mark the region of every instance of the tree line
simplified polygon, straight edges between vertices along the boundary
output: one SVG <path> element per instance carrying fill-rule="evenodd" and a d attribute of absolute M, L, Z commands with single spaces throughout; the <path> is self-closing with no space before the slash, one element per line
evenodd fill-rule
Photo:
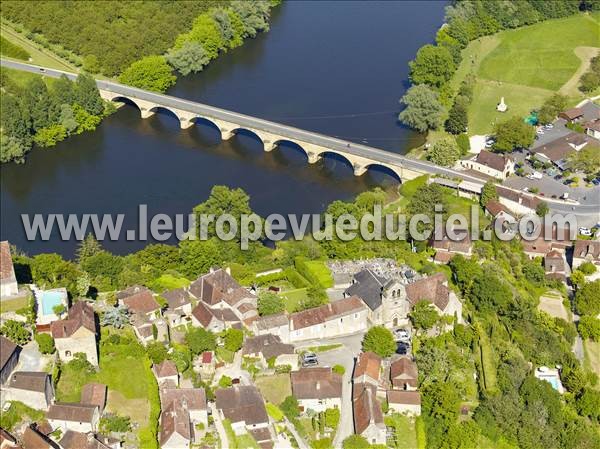
<path fill-rule="evenodd" d="M 558 0 L 554 1 L 534 0 L 527 0 L 508 2 L 500 0 L 464 0 L 453 2 L 446 10 L 445 24 L 438 31 L 434 44 L 427 44 L 419 49 L 414 60 L 410 62 L 410 79 L 412 86 L 399 101 L 406 107 L 399 115 L 399 120 L 406 125 L 420 132 L 438 129 L 443 126 L 447 132 L 457 135 L 465 132 L 468 124 L 467 115 L 468 107 L 472 100 L 472 92 L 474 85 L 474 76 L 467 76 L 457 92 L 453 92 L 449 84 L 462 60 L 462 51 L 473 40 L 505 30 L 533 24 L 547 19 L 564 17 L 583 11 L 600 9 L 600 2 L 585 0 Z M 443 165 L 449 165 L 446 160 L 442 160 Z"/>
<path fill-rule="evenodd" d="M 40 147 L 51 147 L 68 136 L 94 130 L 104 116 L 113 109 L 101 99 L 94 77 L 81 73 L 74 82 L 63 75 L 60 79 L 46 81 L 39 76 L 32 76 L 23 84 L 19 84 L 10 74 L 9 70 L 3 70 L 0 76 L 0 85 L 3 91 L 0 98 L 2 113 L 0 119 L 2 130 L 0 137 L 0 162 L 5 163 L 10 161 L 23 162 L 26 154 L 34 144 Z"/>

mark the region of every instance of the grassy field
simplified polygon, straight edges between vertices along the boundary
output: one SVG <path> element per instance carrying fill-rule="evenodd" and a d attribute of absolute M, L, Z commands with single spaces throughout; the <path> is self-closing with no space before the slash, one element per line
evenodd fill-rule
<path fill-rule="evenodd" d="M 30 56 L 29 62 L 33 64 L 65 71 L 77 71 L 76 67 L 35 43 L 10 28 L 10 26 L 3 22 L 0 32 L 1 36 L 11 43 L 25 50 Z"/>
<path fill-rule="evenodd" d="M 329 269 L 326 265 L 324 261 L 315 260 L 313 261 L 305 261 L 306 266 L 307 266 L 309 271 L 316 277 L 323 288 L 329 288 L 333 287 L 334 283 L 333 278 Z"/>
<path fill-rule="evenodd" d="M 278 375 L 259 377 L 254 381 L 263 396 L 267 401 L 277 405 L 281 404 L 285 398 L 291 394 L 291 383 L 289 374 L 278 374 Z"/>
<path fill-rule="evenodd" d="M 559 90 L 569 97 L 569 103 L 574 104 L 584 97 L 577 91 L 578 77 L 594 53 L 592 47 L 598 47 L 597 37 L 600 32 L 600 14 L 588 15 L 579 14 L 568 18 L 547 21 L 516 30 L 509 30 L 471 42 L 463 52 L 463 60 L 451 82 L 452 88 L 456 91 L 469 72 L 476 75 L 473 101 L 469 109 L 469 135 L 486 134 L 491 132 L 495 123 L 514 115 L 525 117 L 531 110 L 540 107 L 544 100 Z M 509 108 L 507 113 L 496 112 L 496 106 L 502 96 Z"/>
<path fill-rule="evenodd" d="M 595 342 L 589 339 L 584 341 L 585 367 L 597 373 L 600 373 L 600 342 Z"/>
<path fill-rule="evenodd" d="M 0 314 L 7 312 L 13 312 L 23 308 L 28 305 L 28 297 L 26 296 L 16 298 L 3 300 L 0 303 Z"/>
<path fill-rule="evenodd" d="M 26 420 L 37 421 L 41 420 L 44 416 L 44 412 L 42 411 L 31 408 L 19 401 L 12 401 L 8 410 L 0 414 L 0 427 L 11 431 L 18 426 L 17 425 Z"/>
<path fill-rule="evenodd" d="M 285 309 L 288 313 L 292 313 L 296 311 L 300 302 L 308 297 L 306 288 L 301 288 L 285 291 L 280 293 L 280 295 L 284 300 Z"/>
<path fill-rule="evenodd" d="M 171 274 L 164 274 L 151 282 L 150 288 L 155 291 L 160 293 L 169 290 L 186 287 L 192 282 L 188 279 L 183 277 L 178 277 Z"/>

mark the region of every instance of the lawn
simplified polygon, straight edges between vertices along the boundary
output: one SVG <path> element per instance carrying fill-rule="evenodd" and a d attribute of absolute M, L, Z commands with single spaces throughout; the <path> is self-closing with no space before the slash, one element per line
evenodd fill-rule
<path fill-rule="evenodd" d="M 149 286 L 151 289 L 159 293 L 161 293 L 167 290 L 171 290 L 186 287 L 192 282 L 188 278 L 175 276 L 171 274 L 164 274 L 159 277 L 151 282 Z"/>
<path fill-rule="evenodd" d="M 28 306 L 28 296 L 26 295 L 21 297 L 10 299 L 3 299 L 0 303 L 0 313 L 13 312 Z"/>
<path fill-rule="evenodd" d="M 516 30 L 506 31 L 499 33 L 500 43 L 482 62 L 478 74 L 481 78 L 546 89 L 555 91 L 568 81 L 581 64 L 581 60 L 577 57 L 574 51 L 577 47 L 586 46 L 598 47 L 598 36 L 600 32 L 600 25 L 594 17 L 588 15 L 578 14 L 570 17 L 542 22 Z"/>
<path fill-rule="evenodd" d="M 142 347 L 137 342 L 131 331 L 118 331 L 122 339 L 121 344 L 109 344 L 105 341 L 108 336 L 107 328 L 102 328 L 103 333 L 102 337 L 105 342 L 100 345 L 100 360 L 99 371 L 89 373 L 75 369 L 69 364 L 63 364 L 60 378 L 56 390 L 57 400 L 68 402 L 79 402 L 83 385 L 89 382 L 97 382 L 107 384 L 109 391 L 107 406 L 108 411 L 129 415 L 135 423 L 139 423 L 140 435 L 148 434 L 155 423 L 148 422 L 153 401 L 157 401 L 157 389 L 151 369 L 151 363 Z M 156 393 L 156 397 L 152 397 L 152 393 Z M 136 378 L 132 383 L 132 376 Z"/>
<path fill-rule="evenodd" d="M 278 375 L 259 377 L 255 381 L 256 386 L 267 401 L 277 405 L 281 404 L 286 397 L 292 395 L 290 378 L 289 374 L 278 374 Z"/>
<path fill-rule="evenodd" d="M 474 98 L 469 110 L 469 135 L 490 133 L 495 122 L 504 120 L 513 115 L 526 117 L 531 110 L 540 106 L 545 99 L 564 86 L 563 91 L 568 95 L 571 105 L 583 97 L 572 87 L 577 84 L 572 78 L 592 53 L 590 47 L 598 47 L 597 37 L 600 32 L 599 15 L 586 15 L 581 14 L 566 18 L 547 21 L 515 30 L 503 31 L 495 35 L 481 38 L 471 42 L 463 52 L 463 59 L 451 82 L 451 87 L 456 91 L 468 73 L 475 73 L 477 78 L 474 90 Z M 506 113 L 496 112 L 496 106 L 502 96 L 510 109 Z"/>
<path fill-rule="evenodd" d="M 278 422 L 283 420 L 284 416 L 283 412 L 281 410 L 278 406 L 274 404 L 269 402 L 270 403 L 266 403 L 266 410 L 269 416 Z"/>
<path fill-rule="evenodd" d="M 396 413 L 385 417 L 385 422 L 386 426 L 394 427 L 394 438 L 392 439 L 388 440 L 388 447 L 399 449 L 418 449 L 416 432 L 415 419 L 407 416 Z"/>
<path fill-rule="evenodd" d="M 0 427 L 9 431 L 12 431 L 19 424 L 25 420 L 38 421 L 44 417 L 44 412 L 42 411 L 31 408 L 19 401 L 12 401 L 7 411 L 0 414 Z"/>
<path fill-rule="evenodd" d="M 585 367 L 597 373 L 600 373 L 600 342 L 595 342 L 589 339 L 584 341 Z"/>
<path fill-rule="evenodd" d="M 308 348 L 308 350 L 315 353 L 319 353 L 337 349 L 343 346 L 343 344 L 329 344 L 331 345 L 327 345 L 313 346 Z"/>
<path fill-rule="evenodd" d="M 285 291 L 280 293 L 280 295 L 284 300 L 285 309 L 288 313 L 292 313 L 298 310 L 298 306 L 300 302 L 308 297 L 306 288 L 302 288 Z"/>

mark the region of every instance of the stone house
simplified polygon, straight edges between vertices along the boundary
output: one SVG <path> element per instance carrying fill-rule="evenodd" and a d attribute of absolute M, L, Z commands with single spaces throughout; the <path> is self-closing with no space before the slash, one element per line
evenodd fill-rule
<path fill-rule="evenodd" d="M 18 287 L 10 250 L 10 246 L 8 241 L 0 241 L 0 299 L 7 297 L 18 295 Z"/>
<path fill-rule="evenodd" d="M 99 383 L 86 383 L 82 388 L 80 402 L 81 404 L 94 405 L 98 407 L 100 415 L 102 415 L 104 411 L 106 405 L 107 397 L 107 385 Z"/>
<path fill-rule="evenodd" d="M 216 408 L 218 411 L 220 419 L 228 419 L 231 423 L 232 429 L 236 435 L 241 435 L 245 433 L 250 433 L 261 447 L 264 445 L 272 445 L 273 434 L 270 428 L 269 420 L 263 399 L 258 389 L 254 386 L 246 386 L 236 385 L 229 388 L 216 390 Z"/>
<path fill-rule="evenodd" d="M 353 384 L 353 393 L 352 397 L 354 425 L 354 433 L 363 436 L 370 444 L 376 444 L 385 445 L 387 433 L 380 402 L 376 396 L 376 387 L 367 383 L 359 383 Z"/>
<path fill-rule="evenodd" d="M 198 431 L 196 426 L 200 424 L 205 428 L 208 426 L 208 410 L 206 396 L 205 392 L 203 388 L 161 388 L 160 393 L 161 408 L 159 441 L 162 449 L 173 449 L 188 448 L 191 443 L 199 443 L 202 432 Z M 171 382 L 167 382 L 164 386 Z"/>
<path fill-rule="evenodd" d="M 555 279 L 560 281 L 565 282 L 567 274 L 566 271 L 567 264 L 563 254 L 556 250 L 552 250 L 545 255 L 544 259 L 544 263 L 545 275 L 547 279 Z"/>
<path fill-rule="evenodd" d="M 167 302 L 169 311 L 178 311 L 182 312 L 186 316 L 191 316 L 192 306 L 191 297 L 185 288 L 177 288 L 179 289 L 170 290 L 165 292 L 161 295 Z"/>
<path fill-rule="evenodd" d="M 165 360 L 159 364 L 152 365 L 152 370 L 157 380 L 159 386 L 163 384 L 168 382 L 175 386 L 179 386 L 179 380 L 178 371 L 176 366 L 174 362 L 170 360 Z"/>
<path fill-rule="evenodd" d="M 574 108 L 568 109 L 559 113 L 559 118 L 561 118 L 571 123 L 580 121 L 584 116 L 584 111 L 582 108 L 576 107 Z"/>
<path fill-rule="evenodd" d="M 279 337 L 272 334 L 266 334 L 247 338 L 244 343 L 242 352 L 243 356 L 258 358 L 264 369 L 268 366 L 268 361 L 272 359 L 274 362 L 274 366 L 290 365 L 293 370 L 298 369 L 298 356 L 293 345 L 283 343 Z"/>
<path fill-rule="evenodd" d="M 389 410 L 389 412 L 405 413 L 410 415 L 419 416 L 421 413 L 421 399 L 420 392 L 416 391 L 398 390 L 387 390 L 387 399 Z"/>
<path fill-rule="evenodd" d="M 55 321 L 51 323 L 51 334 L 54 339 L 58 355 L 63 362 L 67 362 L 73 359 L 76 353 L 84 353 L 88 361 L 94 366 L 98 366 L 97 335 L 97 327 L 95 314 L 92 306 L 84 301 L 78 301 L 69 310 L 67 319 Z"/>
<path fill-rule="evenodd" d="M 290 325 L 290 342 L 293 343 L 298 341 L 329 338 L 358 333 L 367 329 L 368 323 L 368 310 L 361 299 L 355 296 L 353 296 L 320 306 L 291 314 L 289 318 Z"/>
<path fill-rule="evenodd" d="M 496 190 L 499 197 L 498 202 L 510 210 L 513 214 L 524 215 L 534 213 L 537 207 L 541 202 L 536 196 L 513 190 L 497 185 Z"/>
<path fill-rule="evenodd" d="M 472 256 L 472 243 L 471 238 L 467 229 L 461 230 L 455 228 L 454 232 L 459 238 L 456 240 L 450 239 L 444 228 L 444 232 L 441 233 L 441 238 L 436 238 L 435 233 L 432 233 L 429 243 L 432 248 L 436 251 L 433 261 L 436 263 L 444 264 L 450 261 L 452 257 L 458 254 L 468 258 Z"/>
<path fill-rule="evenodd" d="M 169 328 L 166 321 L 161 317 L 151 319 L 147 316 L 142 314 L 137 314 L 133 316 L 132 325 L 134 332 L 139 341 L 145 346 L 155 341 L 168 343 L 170 339 Z"/>
<path fill-rule="evenodd" d="M 402 356 L 390 364 L 390 380 L 394 389 L 397 389 L 411 391 L 417 390 L 418 384 L 418 372 L 416 363 L 408 356 Z"/>
<path fill-rule="evenodd" d="M 90 404 L 72 403 L 56 403 L 50 406 L 46 416 L 48 421 L 54 430 L 61 429 L 63 433 L 69 430 L 86 433 L 97 431 L 100 418 L 100 414 L 98 406 Z"/>
<path fill-rule="evenodd" d="M 355 365 L 352 380 L 354 384 L 363 383 L 371 385 L 379 389 L 382 364 L 382 359 L 376 354 L 372 352 L 363 352 L 357 357 Z"/>
<path fill-rule="evenodd" d="M 575 269 L 585 262 L 590 262 L 600 267 L 600 241 L 596 240 L 576 240 L 574 247 L 573 253 L 573 257 L 572 261 L 573 269 Z"/>
<path fill-rule="evenodd" d="M 213 332 L 217 333 L 230 328 L 241 328 L 242 326 L 240 319 L 231 308 L 212 308 L 200 301 L 193 310 L 192 313 L 192 325 L 196 327 L 202 327 Z"/>
<path fill-rule="evenodd" d="M 289 317 L 284 313 L 277 314 L 260 317 L 252 323 L 251 328 L 255 335 L 261 335 L 272 334 L 279 337 L 283 343 L 290 343 L 290 336 Z"/>
<path fill-rule="evenodd" d="M 45 372 L 36 372 L 16 371 L 11 376 L 7 386 L 2 392 L 3 399 L 9 401 L 19 401 L 32 408 L 39 410 L 47 410 L 54 399 L 54 389 L 51 380 L 51 376 Z"/>
<path fill-rule="evenodd" d="M 84 433 L 67 430 L 62 437 L 59 442 L 61 449 L 116 449 L 121 447 L 121 443 L 120 441 L 101 436 L 96 435 L 93 433 Z"/>
<path fill-rule="evenodd" d="M 5 384 L 9 379 L 18 362 L 19 355 L 21 348 L 5 337 L 0 334 L 0 386 Z"/>
<path fill-rule="evenodd" d="M 152 291 L 144 287 L 138 286 L 134 286 L 118 293 L 117 297 L 119 304 L 127 308 L 132 315 L 137 315 L 145 317 L 150 321 L 157 319 L 161 316 L 161 307 L 155 299 Z"/>
<path fill-rule="evenodd" d="M 342 388 L 342 376 L 332 371 L 331 367 L 315 367 L 311 368 L 302 368 L 296 371 L 291 371 L 291 381 L 293 394 L 297 399 L 301 410 L 306 411 L 310 409 L 316 412 L 321 412 L 329 408 L 341 408 Z"/>
<path fill-rule="evenodd" d="M 444 273 L 439 272 L 428 277 L 419 279 L 405 286 L 407 298 L 411 309 L 419 302 L 424 300 L 431 303 L 441 315 L 450 316 L 455 316 L 458 322 L 462 324 L 462 304 L 454 292 L 449 289 L 447 279 Z"/>
<path fill-rule="evenodd" d="M 56 443 L 43 433 L 40 430 L 34 422 L 25 429 L 20 439 L 21 447 L 24 449 L 63 449 Z"/>
<path fill-rule="evenodd" d="M 503 180 L 510 176 L 514 171 L 514 162 L 511 157 L 501 154 L 491 152 L 486 150 L 481 150 L 474 158 L 460 161 L 463 168 L 474 170 L 488 176 L 498 179 Z"/>
<path fill-rule="evenodd" d="M 196 358 L 194 362 L 193 370 L 201 375 L 201 379 L 206 380 L 210 379 L 214 376 L 216 368 L 216 359 L 214 353 L 211 351 L 205 351 Z"/>

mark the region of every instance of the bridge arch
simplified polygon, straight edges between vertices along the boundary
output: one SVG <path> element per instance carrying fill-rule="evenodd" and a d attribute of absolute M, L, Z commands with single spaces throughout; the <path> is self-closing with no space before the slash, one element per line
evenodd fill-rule
<path fill-rule="evenodd" d="M 179 122 L 181 122 L 182 118 L 174 111 L 170 108 L 158 105 L 156 105 L 147 110 L 152 115 L 156 113 L 156 112 L 160 112 L 162 111 L 167 113 L 166 115 L 173 117 Z"/>
<path fill-rule="evenodd" d="M 297 153 L 301 153 L 307 158 L 309 158 L 309 151 L 306 150 L 303 145 L 293 140 L 284 138 L 280 138 L 282 139 L 278 139 L 273 142 L 273 147 L 275 148 L 279 148 L 281 144 L 294 148 L 295 152 Z"/>
<path fill-rule="evenodd" d="M 248 128 L 240 126 L 235 128 L 230 131 L 233 135 L 243 135 L 248 136 L 254 139 L 254 140 L 258 140 L 263 146 L 264 149 L 265 147 L 265 141 L 264 136 L 261 135 L 261 133 L 255 130 Z"/>
<path fill-rule="evenodd" d="M 318 153 L 319 160 L 325 158 L 339 162 L 354 172 L 356 168 L 356 164 L 351 161 L 345 154 L 332 150 L 325 150 Z"/>
<path fill-rule="evenodd" d="M 393 178 L 398 182 L 402 183 L 401 173 L 400 169 L 386 165 L 381 163 L 373 162 L 363 167 L 365 173 L 369 171 L 383 173 Z"/>
<path fill-rule="evenodd" d="M 125 96 L 115 96 L 110 99 L 111 102 L 127 104 L 127 105 L 131 105 L 135 107 L 139 110 L 141 111 L 142 109 L 138 103 L 135 100 Z"/>

